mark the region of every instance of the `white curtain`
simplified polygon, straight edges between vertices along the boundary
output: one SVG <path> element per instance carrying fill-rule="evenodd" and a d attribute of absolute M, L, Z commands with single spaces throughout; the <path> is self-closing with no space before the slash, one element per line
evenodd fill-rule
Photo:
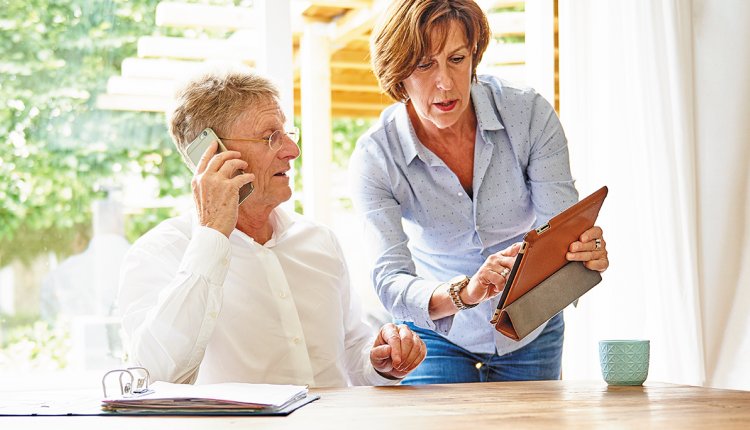
<path fill-rule="evenodd" d="M 699 49 L 706 35 L 723 35 L 713 49 L 743 50 L 746 61 L 750 54 L 748 30 L 735 31 L 747 24 L 750 10 L 747 2 L 711 0 L 559 0 L 561 118 L 570 142 L 572 168 L 582 197 L 605 183 L 611 189 L 598 223 L 604 227 L 611 263 L 602 283 L 581 300 L 578 309 L 568 309 L 563 375 L 567 379 L 599 379 L 597 340 L 615 338 L 642 338 L 651 340 L 650 380 L 698 385 L 728 386 L 729 376 L 719 381 L 718 375 L 744 375 L 744 388 L 749 390 L 747 357 L 750 353 L 750 339 L 745 335 L 748 327 L 748 239 L 741 235 L 728 250 L 720 239 L 730 232 L 744 232 L 746 195 L 708 189 L 716 175 L 735 175 L 725 181 L 744 184 L 739 190 L 750 189 L 746 179 L 750 117 L 747 98 L 749 67 L 724 85 L 721 97 L 744 105 L 745 121 L 734 121 L 736 114 L 715 125 L 702 116 L 707 98 L 714 97 L 704 86 L 705 74 L 731 65 L 720 63 L 706 64 L 708 49 Z M 744 169 L 718 169 L 702 161 L 704 153 L 719 150 L 738 158 L 732 167 L 744 163 Z M 706 209 L 714 208 L 717 199 L 723 207 L 742 208 L 734 213 L 739 225 L 717 226 Z M 726 257 L 707 255 L 706 241 L 720 241 L 710 248 L 732 257 L 734 272 L 717 283 L 705 276 L 710 273 L 724 273 Z M 714 126 L 740 130 L 719 143 L 712 138 Z M 739 257 L 745 253 L 745 279 L 739 279 Z M 724 21 L 707 19 L 708 11 L 719 12 Z M 734 356 L 742 350 L 744 359 Z"/>
<path fill-rule="evenodd" d="M 596 340 L 608 338 L 646 338 L 652 340 L 651 380 L 750 390 L 750 237 L 750 50 L 750 2 L 739 0 L 619 0 L 559 0 L 561 117 L 570 141 L 572 166 L 582 195 L 606 183 L 611 191 L 601 215 L 612 263 L 601 284 L 583 299 L 578 309 L 566 312 L 568 326 L 563 368 L 565 379 L 598 378 Z"/>
<path fill-rule="evenodd" d="M 712 386 L 750 390 L 750 175 L 750 72 L 750 2 L 743 0 L 693 0 L 693 14 L 696 131 L 699 158 L 698 169 L 699 173 L 702 304 L 707 384 Z"/>

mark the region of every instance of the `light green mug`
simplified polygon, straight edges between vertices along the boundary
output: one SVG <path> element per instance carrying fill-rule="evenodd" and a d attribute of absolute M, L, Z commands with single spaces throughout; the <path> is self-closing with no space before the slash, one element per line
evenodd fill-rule
<path fill-rule="evenodd" d="M 599 342 L 599 353 L 602 375 L 605 381 L 610 385 L 642 385 L 647 378 L 649 365 L 650 349 L 650 340 L 603 340 Z"/>

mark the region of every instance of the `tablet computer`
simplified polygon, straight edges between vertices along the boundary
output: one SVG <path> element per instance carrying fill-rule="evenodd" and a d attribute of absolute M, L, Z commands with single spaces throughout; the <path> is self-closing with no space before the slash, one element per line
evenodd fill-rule
<path fill-rule="evenodd" d="M 567 262 L 566 255 L 570 244 L 579 239 L 580 235 L 593 226 L 609 189 L 604 186 L 554 217 L 546 224 L 530 231 L 525 235 L 521 248 L 511 271 L 491 322 L 498 331 L 511 338 L 518 340 L 546 321 L 595 285 L 601 280 L 600 273 L 586 269 L 581 262 Z M 544 285 L 544 290 L 536 291 L 508 312 L 509 307 L 540 285 Z M 515 324 L 513 315 L 518 315 L 515 319 L 528 320 L 522 329 Z M 530 330 L 527 326 L 537 324 Z M 562 272 L 554 276 L 558 270 Z"/>

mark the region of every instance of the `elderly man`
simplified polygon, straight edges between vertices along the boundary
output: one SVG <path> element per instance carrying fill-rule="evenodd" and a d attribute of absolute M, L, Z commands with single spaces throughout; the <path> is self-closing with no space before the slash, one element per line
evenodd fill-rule
<path fill-rule="evenodd" d="M 178 93 L 177 106 L 170 119 L 170 132 L 177 147 L 184 157 L 188 144 L 208 126 L 214 130 L 228 150 L 220 152 L 214 141 L 197 164 L 192 183 L 195 211 L 164 221 L 138 240 L 126 257 L 121 274 L 119 303 L 132 361 L 147 368 L 154 379 L 182 383 L 249 382 L 325 386 L 395 384 L 423 360 L 427 351 L 421 339 L 404 325 L 385 324 L 376 335 L 363 323 L 357 298 L 351 289 L 344 256 L 333 233 L 328 228 L 285 212 L 278 206 L 292 196 L 287 172 L 299 154 L 297 131 L 284 131 L 285 117 L 279 106 L 277 89 L 266 79 L 251 73 L 237 72 L 210 73 L 191 81 Z M 252 180 L 255 190 L 239 205 L 239 189 Z"/>

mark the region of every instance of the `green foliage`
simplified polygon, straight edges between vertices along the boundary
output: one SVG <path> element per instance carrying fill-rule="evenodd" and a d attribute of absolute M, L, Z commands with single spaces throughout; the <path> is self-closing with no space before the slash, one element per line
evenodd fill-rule
<path fill-rule="evenodd" d="M 154 227 L 162 221 L 168 218 L 178 215 L 174 208 L 149 208 L 137 214 L 132 215 L 126 222 L 126 228 L 125 235 L 128 241 L 133 242 L 141 236 L 145 232 Z"/>
<path fill-rule="evenodd" d="M 12 318 L 7 316 L 0 316 L 0 368 L 16 369 L 27 368 L 45 370 L 61 369 L 66 367 L 70 349 L 70 335 L 66 328 L 61 324 L 54 326 L 42 321 L 35 321 L 35 318 L 23 317 Z"/>
<path fill-rule="evenodd" d="M 135 55 L 138 37 L 153 34 L 225 37 L 216 30 L 191 30 L 156 28 L 154 21 L 157 0 L 10 0 L 0 11 L 0 128 L 0 268 L 16 260 L 28 263 L 41 254 L 53 252 L 62 258 L 83 250 L 91 235 L 91 201 L 105 197 L 108 190 L 123 188 L 126 178 L 138 176 L 158 181 L 159 197 L 189 193 L 188 175 L 168 136 L 162 114 L 151 113 L 103 111 L 96 108 L 96 97 L 105 91 L 107 79 L 119 74 L 123 59 Z M 335 165 L 345 168 L 356 139 L 369 125 L 368 121 L 339 119 L 333 122 L 333 157 Z M 165 218 L 174 214 L 170 209 L 152 209 L 126 217 L 126 236 L 131 241 Z M 298 170 L 295 185 L 301 190 L 301 175 Z M 220 0 L 209 0 L 202 3 L 228 3 Z"/>
<path fill-rule="evenodd" d="M 353 118 L 340 118 L 333 121 L 332 135 L 333 147 L 332 156 L 334 164 L 339 167 L 347 168 L 351 154 L 355 147 L 357 139 L 371 126 L 373 121 L 371 119 Z"/>
<path fill-rule="evenodd" d="M 107 77 L 118 74 L 122 59 L 135 55 L 137 37 L 153 33 L 156 0 L 123 1 L 29 0 L 10 2 L 0 10 L 0 99 L 5 101 L 0 109 L 0 268 L 16 259 L 28 262 L 41 252 L 54 252 L 62 256 L 77 252 L 90 235 L 91 200 L 103 197 L 107 189 L 118 188 L 127 175 L 152 176 L 158 178 L 163 196 L 184 193 L 188 187 L 175 188 L 176 176 L 184 176 L 185 172 L 179 157 L 175 155 L 160 114 L 102 111 L 95 108 L 96 95 L 105 91 Z"/>

